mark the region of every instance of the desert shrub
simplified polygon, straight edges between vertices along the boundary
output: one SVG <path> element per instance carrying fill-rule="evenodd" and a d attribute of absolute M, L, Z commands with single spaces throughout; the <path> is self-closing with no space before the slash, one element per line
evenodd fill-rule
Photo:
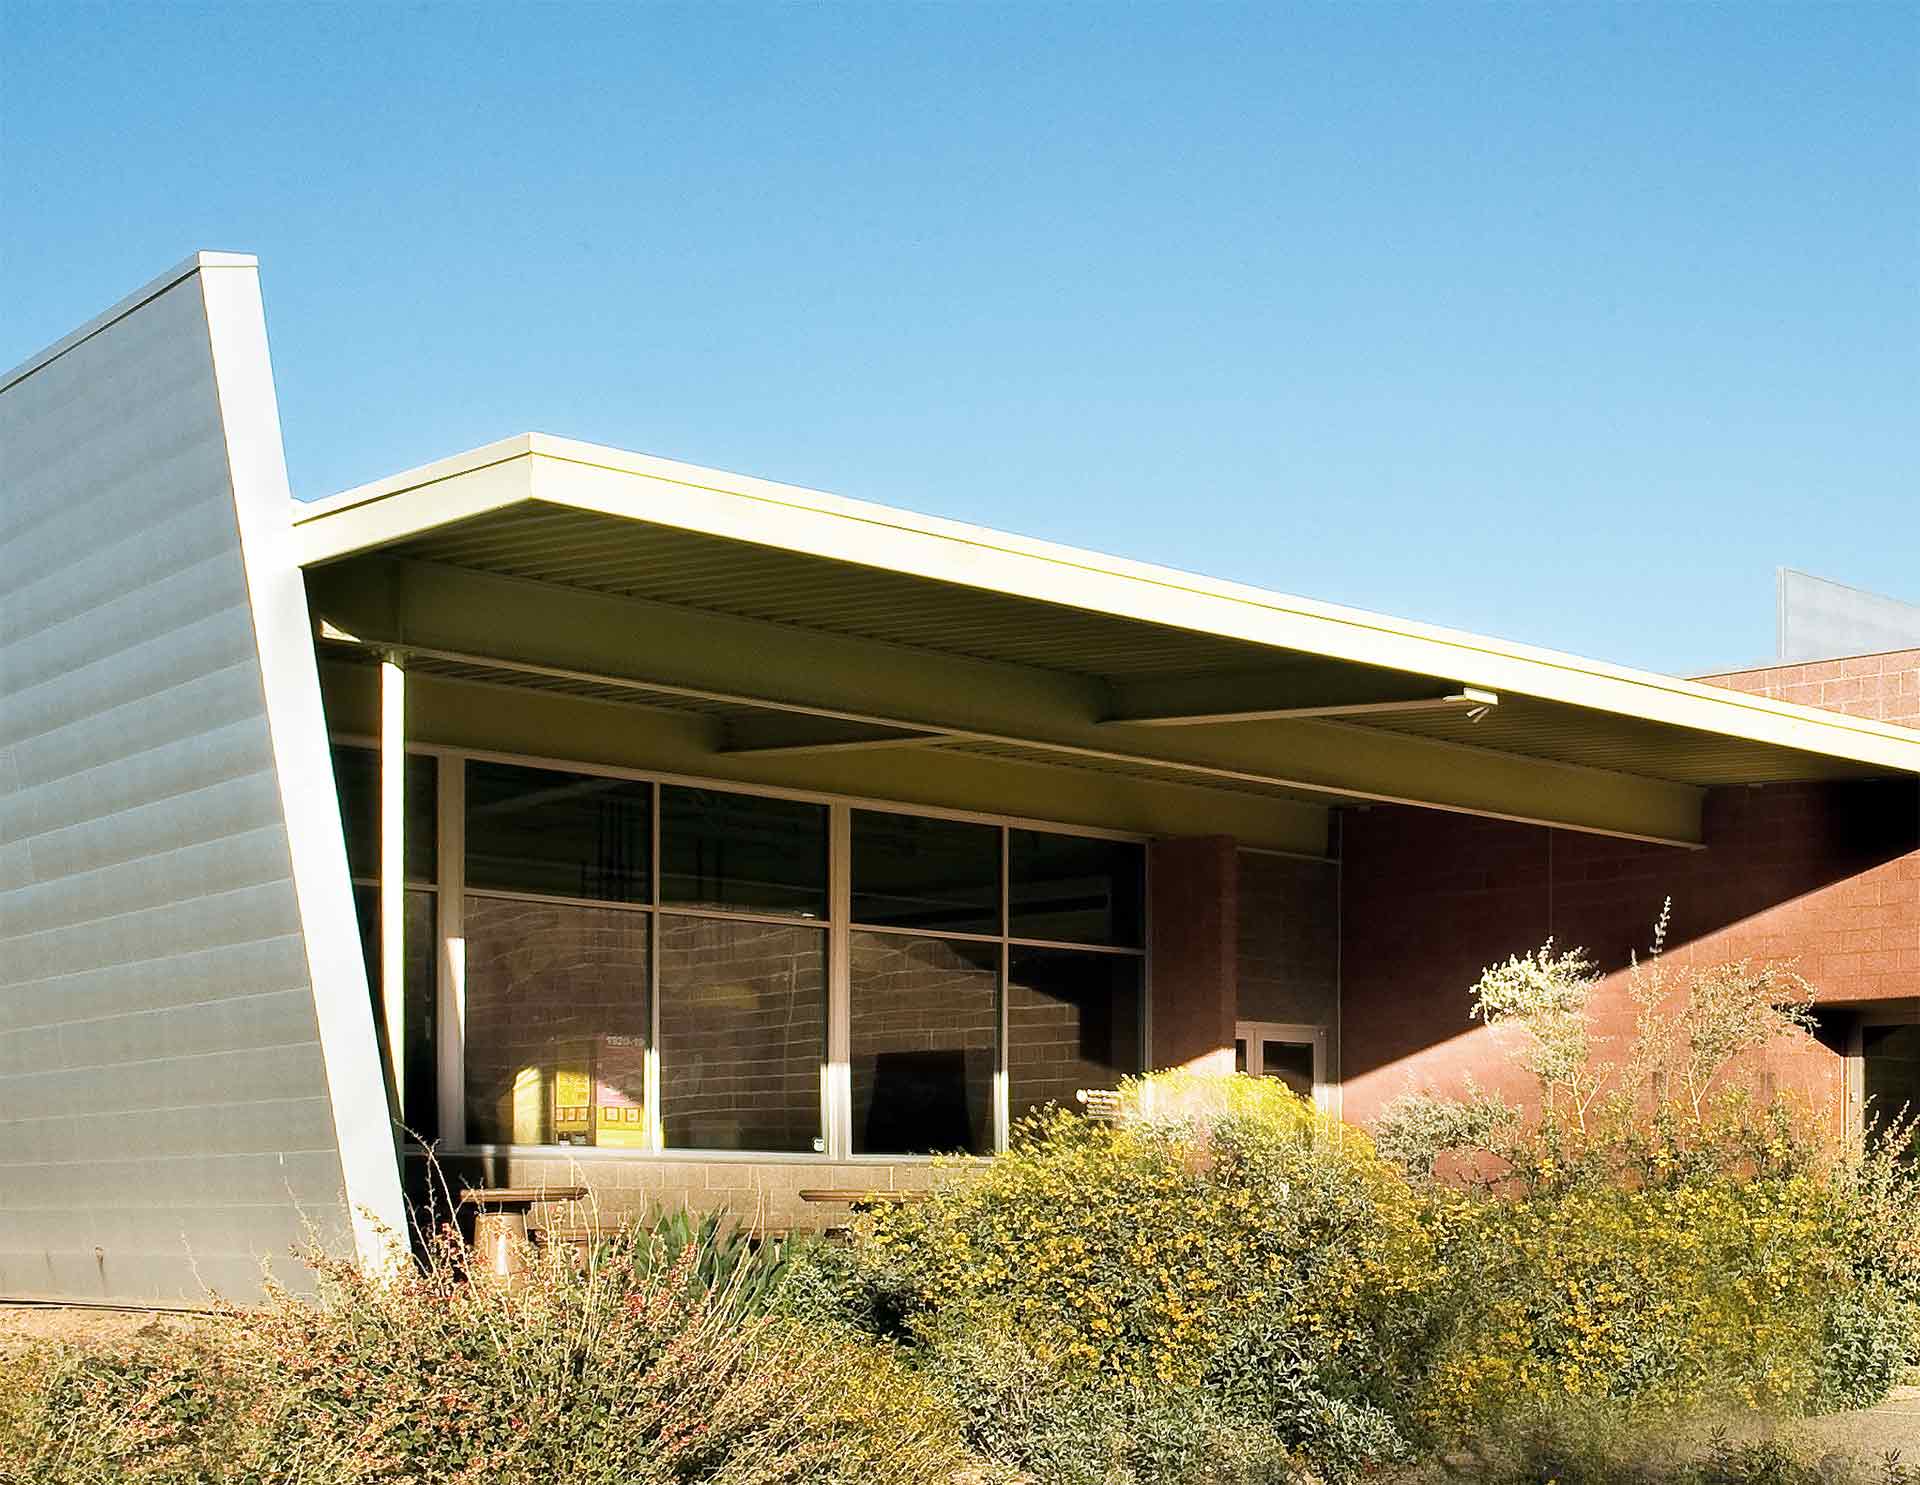
<path fill-rule="evenodd" d="M 1920 1188 L 1894 1137 L 1851 1152 L 1818 1133 L 1827 1122 L 1761 1088 L 1756 1055 L 1774 1043 L 1810 1035 L 1813 991 L 1788 964 L 1742 960 L 1672 969 L 1662 956 L 1669 914 L 1663 909 L 1648 958 L 1633 965 L 1628 986 L 1637 1011 L 1634 1036 L 1618 1057 L 1594 1028 L 1591 1000 L 1599 979 L 1586 954 L 1547 946 L 1484 971 L 1472 1007 L 1538 1090 L 1529 1112 L 1471 1088 L 1463 1098 L 1413 1093 L 1388 1108 L 1378 1144 L 1430 1196 L 1449 1269 L 1474 1281 L 1460 1287 L 1452 1332 L 1427 1382 L 1427 1416 L 1453 1429 L 1483 1425 L 1495 1411 L 1604 1400 L 1647 1406 L 1717 1403 L 1790 1409 L 1860 1406 L 1884 1396 L 1912 1355 L 1920 1309 Z"/>
<path fill-rule="evenodd" d="M 796 1303 L 825 1303 L 842 1321 L 909 1340 L 935 1369 L 988 1336 L 1018 1347 L 1025 1375 L 1061 1389 L 1056 1418 L 1074 1412 L 1132 1439 L 1171 1434 L 1170 1424 L 1129 1434 L 1159 1397 L 1178 1396 L 1199 1429 L 1212 1416 L 1241 1418 L 1253 1440 L 1269 1435 L 1339 1471 L 1398 1456 L 1407 1447 L 1396 1424 L 1396 1396 L 1427 1345 L 1430 1302 L 1440 1284 L 1418 1197 L 1357 1131 L 1317 1115 L 1310 1104 L 1270 1081 L 1161 1075 L 1127 1085 L 1125 1118 L 1109 1126 L 1055 1111 L 1024 1122 L 1010 1154 L 923 1204 L 875 1213 L 856 1222 L 852 1248 L 795 1278 Z M 1010 1463 L 1041 1449 L 1040 1434 L 1023 1450 L 981 1410 L 970 1407 L 975 1441 Z M 1141 1480 L 1234 1479 L 1163 1462 L 1129 1466 Z"/>
<path fill-rule="evenodd" d="M 1905 1364 L 1920 1368 L 1920 1125 L 1911 1117 L 1896 1117 L 1873 1128 L 1860 1148 L 1848 1152 L 1831 1173 L 1835 1196 L 1835 1245 L 1848 1259 L 1855 1282 L 1866 1290 L 1879 1292 L 1887 1305 L 1888 1323 L 1904 1335 Z"/>
<path fill-rule="evenodd" d="M 1471 1159 L 1483 1152 L 1506 1150 L 1513 1130 L 1521 1122 L 1521 1112 L 1496 1095 L 1483 1091 L 1469 1076 L 1459 1096 L 1446 1096 L 1430 1089 L 1403 1094 L 1388 1103 L 1372 1131 L 1378 1152 L 1412 1179 L 1423 1182 L 1434 1180 L 1443 1161 L 1451 1155 L 1464 1155 Z"/>
<path fill-rule="evenodd" d="M 584 1269 L 554 1252 L 512 1288 L 468 1269 L 457 1237 L 441 1234 L 422 1265 L 390 1278 L 371 1278 L 348 1262 L 314 1256 L 320 1291 L 313 1303 L 276 1292 L 263 1307 L 235 1315 L 223 1342 L 202 1352 L 171 1345 L 131 1353 L 79 1352 L 56 1367 L 13 1449 L 25 1478 L 46 1484 L 197 1481 L 201 1485 L 353 1485 L 357 1482 L 486 1482 L 490 1485 L 640 1485 L 946 1482 L 969 1464 L 959 1412 L 889 1350 L 773 1317 L 744 1315 L 735 1290 L 708 1284 L 697 1244 L 662 1268 L 646 1233 L 604 1248 Z"/>
<path fill-rule="evenodd" d="M 1798 1410 L 1836 1389 L 1855 1399 L 1884 1395 L 1878 1344 L 1867 1340 L 1878 1315 L 1835 1307 L 1835 1292 L 1852 1297 L 1843 1258 L 1832 1249 L 1833 1193 L 1810 1179 L 1705 1183 L 1634 1190 L 1606 1186 L 1516 1200 L 1461 1200 L 1454 1211 L 1446 1260 L 1457 1273 L 1473 1276 L 1456 1323 L 1426 1385 L 1432 1417 L 1457 1433 L 1511 1410 L 1570 1402 L 1628 1402 L 1642 1407 L 1725 1406 Z M 1829 1320 L 1844 1312 L 1852 1351 L 1828 1353 Z"/>
<path fill-rule="evenodd" d="M 143 1485 L 186 1485 L 216 1479 L 222 1462 L 245 1448 L 249 1431 L 235 1398 L 233 1372 L 218 1344 L 206 1336 L 176 1334 L 163 1341 L 139 1340 L 112 1352 L 40 1345 L 0 1362 L 0 1481 L 8 1485 L 92 1485 L 97 1482 L 139 1481 Z"/>
<path fill-rule="evenodd" d="M 971 1324 L 940 1327 L 921 1351 L 921 1365 L 944 1382 L 967 1415 L 969 1435 L 982 1453 L 1046 1485 L 1135 1485 L 1139 1482 L 1180 1482 L 1189 1485 L 1292 1485 L 1302 1475 L 1274 1427 L 1233 1411 L 1203 1387 L 1120 1383 L 1053 1365 L 1037 1357 L 1012 1327 Z"/>
<path fill-rule="evenodd" d="M 1826 1168 L 1835 1152 L 1818 1134 L 1824 1123 L 1789 1097 L 1764 1094 L 1757 1076 L 1757 1055 L 1780 1040 L 1804 1040 L 1811 1034 L 1814 991 L 1789 962 L 1742 960 L 1671 968 L 1664 956 L 1670 903 L 1656 922 L 1650 954 L 1630 967 L 1628 991 L 1636 1009 L 1634 1035 L 1621 1056 L 1595 1028 L 1592 1001 L 1601 979 L 1584 949 L 1556 950 L 1551 939 L 1539 949 L 1487 968 L 1474 988 L 1470 1017 L 1482 1022 L 1536 1089 L 1530 1113 L 1470 1086 L 1463 1097 L 1414 1092 L 1393 1101 L 1374 1130 L 1379 1147 L 1416 1181 L 1443 1173 L 1486 1190 L 1537 1196 L 1597 1185 L 1662 1186 L 1722 1179 L 1790 1178 Z"/>

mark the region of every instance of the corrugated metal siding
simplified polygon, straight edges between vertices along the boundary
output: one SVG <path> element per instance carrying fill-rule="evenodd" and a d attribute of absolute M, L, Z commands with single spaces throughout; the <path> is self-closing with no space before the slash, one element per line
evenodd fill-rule
<path fill-rule="evenodd" d="M 348 1229 L 341 1168 L 277 783 L 199 280 L 192 275 L 0 393 L 5 500 L 0 501 L 0 1295 L 172 1303 L 256 1291 L 260 1258 L 303 1240 L 303 1216 L 337 1244 Z"/>
<path fill-rule="evenodd" d="M 1114 683 L 1281 672 L 1309 690 L 1315 671 L 1354 668 L 1322 657 L 767 547 L 589 511 L 537 503 L 518 505 L 442 528 L 388 549 L 388 555 L 998 662 L 1025 665 Z M 1703 786 L 1851 777 L 1874 771 L 1842 760 L 1526 697 L 1512 696 L 1477 726 L 1456 712 L 1349 718 L 1329 725 L 1370 727 L 1530 757 Z M 1151 752 L 1153 739 L 1142 736 L 1133 745 Z"/>

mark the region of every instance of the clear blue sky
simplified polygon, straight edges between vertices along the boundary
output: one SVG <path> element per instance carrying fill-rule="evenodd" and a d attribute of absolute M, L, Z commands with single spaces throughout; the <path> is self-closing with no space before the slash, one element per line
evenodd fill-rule
<path fill-rule="evenodd" d="M 0 5 L 0 365 L 15 362 L 197 247 L 260 254 L 290 463 L 297 491 L 311 497 L 529 428 L 765 475 L 1344 602 L 1678 672 L 1764 659 L 1772 650 L 1772 568 L 1783 563 L 1920 600 L 1920 4 L 1067 6 L 53 5 Z"/>

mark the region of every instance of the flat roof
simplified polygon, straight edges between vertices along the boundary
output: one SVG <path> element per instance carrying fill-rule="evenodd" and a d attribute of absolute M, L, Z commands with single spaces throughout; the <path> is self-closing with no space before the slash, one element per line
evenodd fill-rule
<path fill-rule="evenodd" d="M 1265 750 L 1278 761 L 1272 775 L 1315 799 L 1389 799 L 1451 807 L 1442 778 L 1500 755 L 1583 771 L 1561 778 L 1582 793 L 1611 779 L 1659 782 L 1694 790 L 1718 784 L 1920 773 L 1920 732 L 1571 655 L 1276 592 L 733 473 L 539 434 L 525 433 L 293 509 L 296 560 L 314 570 L 379 559 L 599 595 L 994 665 L 1006 671 L 1082 677 L 1098 688 L 1079 707 L 1104 743 L 1080 751 L 1127 760 L 1194 754 L 1186 766 L 1205 770 L 1210 746 L 1236 759 Z M 1030 741 L 1071 754 L 1084 739 L 965 724 L 967 718 L 821 705 L 819 715 L 926 732 L 939 745 L 1011 748 Z M 1333 739 L 1357 750 L 1426 743 L 1399 756 L 1407 787 L 1342 786 L 1336 759 L 1303 770 L 1277 766 Z M 1698 830 L 1632 827 L 1611 832 L 1693 844 Z M 489 647 L 513 651 L 523 637 L 503 619 Z M 539 667 L 540 644 L 503 657 Z M 1552 812 L 1483 810 L 1552 821 Z M 1573 828 L 1608 828 L 1571 811 Z"/>

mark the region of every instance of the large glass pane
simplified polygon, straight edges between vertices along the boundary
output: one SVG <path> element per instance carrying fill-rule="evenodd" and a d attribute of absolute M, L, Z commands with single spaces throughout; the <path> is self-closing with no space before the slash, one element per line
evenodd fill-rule
<path fill-rule="evenodd" d="M 812 1152 L 824 1148 L 820 1103 L 825 1034 L 826 934 L 817 929 L 722 919 L 662 916 L 659 929 L 660 1065 L 662 1114 L 667 1145 L 684 1149 Z"/>
<path fill-rule="evenodd" d="M 1900 1116 L 1903 1110 L 1910 1116 L 1920 1115 L 1920 1025 L 1869 1026 L 1862 1029 L 1864 1092 L 1868 1100 L 1868 1119 L 1887 1123 Z M 1912 1152 L 1920 1157 L 1920 1147 Z"/>
<path fill-rule="evenodd" d="M 380 859 L 380 760 L 376 749 L 343 744 L 332 747 L 332 760 L 350 871 L 354 877 L 378 877 Z M 436 760 L 432 755 L 409 754 L 405 766 L 404 846 L 406 875 L 409 880 L 430 883 L 436 879 L 436 829 L 437 809 Z"/>
<path fill-rule="evenodd" d="M 1008 832 L 1010 933 L 1011 937 L 1138 947 L 1143 943 L 1144 851 L 1139 844 L 1016 829 Z"/>
<path fill-rule="evenodd" d="M 547 902 L 469 896 L 465 902 L 466 1024 L 465 1060 L 468 1139 L 474 1143 L 646 1146 L 648 1129 L 644 1100 L 649 915 L 634 911 Z"/>
<path fill-rule="evenodd" d="M 993 1148 L 992 1095 L 998 1024 L 999 945 L 855 931 L 850 944 L 850 1018 L 853 1151 L 862 1154 L 990 1153 Z"/>
<path fill-rule="evenodd" d="M 852 811 L 851 918 L 856 923 L 988 934 L 1000 933 L 1000 829 L 990 825 L 882 812 Z"/>
<path fill-rule="evenodd" d="M 402 1120 L 409 1136 L 427 1144 L 439 1138 L 437 1034 L 437 893 L 415 889 L 406 891 L 403 901 L 403 1063 L 405 1094 Z M 380 959 L 378 888 L 356 885 L 354 895 L 364 957 L 383 1062 L 387 1055 Z"/>
<path fill-rule="evenodd" d="M 825 917 L 827 910 L 827 808 L 822 805 L 719 791 L 670 786 L 662 788 L 662 903 L 727 910 Z"/>
<path fill-rule="evenodd" d="M 1314 1050 L 1311 1045 L 1263 1040 L 1261 1058 L 1262 1076 L 1283 1083 L 1290 1091 L 1311 1099 L 1314 1089 Z"/>
<path fill-rule="evenodd" d="M 646 782 L 471 760 L 466 772 L 466 870 L 468 887 L 624 902 L 643 902 L 649 899 L 651 785 Z"/>
<path fill-rule="evenodd" d="M 1114 1087 L 1121 1078 L 1142 1071 L 1142 1012 L 1141 961 L 1137 957 L 1066 950 L 1013 947 L 1009 957 L 1007 1058 L 1011 1115 L 1016 1119 L 1050 1101 L 1074 1109 L 1077 1089 Z"/>

